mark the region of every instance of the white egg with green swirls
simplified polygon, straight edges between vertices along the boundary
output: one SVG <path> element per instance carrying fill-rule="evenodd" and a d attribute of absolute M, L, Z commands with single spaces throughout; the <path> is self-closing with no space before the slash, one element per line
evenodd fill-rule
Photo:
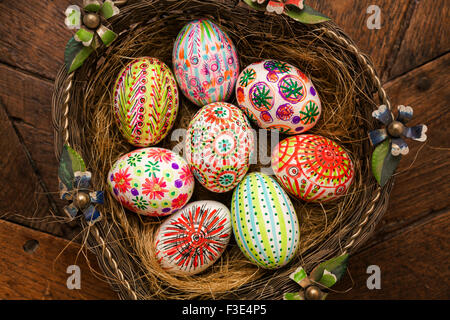
<path fill-rule="evenodd" d="M 254 172 L 246 176 L 236 188 L 233 194 L 231 207 L 233 232 L 237 243 L 244 254 L 251 262 L 263 268 L 270 269 L 280 268 L 290 262 L 295 255 L 299 246 L 300 235 L 298 219 L 290 198 L 274 179 L 264 174 Z"/>

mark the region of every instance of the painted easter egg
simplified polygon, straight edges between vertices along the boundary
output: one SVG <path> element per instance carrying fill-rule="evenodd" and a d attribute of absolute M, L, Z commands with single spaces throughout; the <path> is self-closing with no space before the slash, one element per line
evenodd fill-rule
<path fill-rule="evenodd" d="M 259 127 L 267 129 L 277 129 L 286 134 L 298 134 L 306 131 L 312 128 L 319 120 L 321 113 L 321 102 L 317 92 L 310 79 L 297 68 L 287 63 L 275 60 L 267 60 L 256 63 L 250 65 L 241 72 L 236 85 L 236 96 L 239 106 L 251 120 L 255 122 Z"/>
<path fill-rule="evenodd" d="M 297 216 L 291 201 L 286 193 L 274 179 L 264 174 L 254 172 L 246 176 L 236 188 L 233 194 L 231 207 L 233 232 L 237 243 L 244 254 L 250 261 L 263 268 L 272 269 L 284 266 L 294 257 L 299 246 L 299 225 Z"/>
<path fill-rule="evenodd" d="M 215 24 L 209 20 L 205 19 L 189 22 L 180 32 L 174 44 L 173 57 L 174 72 L 181 90 L 188 99 L 200 107 L 210 103 L 220 101 L 227 101 L 232 94 L 239 71 L 239 63 L 235 47 L 228 35 L 224 32 Z"/>
<path fill-rule="evenodd" d="M 239 108 L 231 104 L 223 102 L 217 102 L 207 105 L 199 110 L 189 124 L 187 131 L 185 143 L 185 148 L 186 158 L 194 175 L 201 184 L 211 191 L 219 193 L 230 191 L 242 180 L 248 170 L 254 147 L 254 137 L 253 132 L 247 119 Z"/>
<path fill-rule="evenodd" d="M 192 195 L 194 188 L 194 178 L 186 161 L 181 157 L 169 150 L 161 148 L 151 147 L 132 151 L 120 157 L 113 165 L 108 175 L 108 185 L 114 197 L 126 208 L 137 213 L 148 216 L 163 216 L 170 215 L 186 205 Z"/>
<path fill-rule="evenodd" d="M 230 212 L 227 207 L 220 203 L 215 201 L 206 200 L 191 203 L 181 210 L 166 220 L 160 227 L 155 238 L 156 256 L 162 267 L 168 271 L 176 274 L 189 275 L 195 274 L 203 271 L 213 264 L 221 255 L 224 251 L 229 241 L 231 234 L 231 219 Z"/>
<path fill-rule="evenodd" d="M 155 58 L 144 57 L 132 61 L 126 65 L 119 75 L 114 87 L 114 112 L 120 131 L 125 139 L 131 144 L 141 147 L 145 147 L 157 144 L 160 141 L 166 136 L 172 127 L 176 118 L 179 104 L 178 91 L 175 79 L 169 67 L 162 62 Z"/>
<path fill-rule="evenodd" d="M 285 189 L 294 196 L 305 201 L 316 202 L 321 202 L 333 200 L 346 194 L 355 176 L 354 166 L 348 153 L 340 146 L 330 139 L 317 135 L 305 134 L 290 137 L 280 142 L 274 149 L 272 155 L 272 168 L 278 180 Z"/>

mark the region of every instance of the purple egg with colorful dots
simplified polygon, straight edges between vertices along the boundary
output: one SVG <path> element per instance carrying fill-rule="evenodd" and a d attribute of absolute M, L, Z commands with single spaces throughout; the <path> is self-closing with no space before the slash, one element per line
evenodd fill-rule
<path fill-rule="evenodd" d="M 186 161 L 180 156 L 169 150 L 161 148 L 152 147 L 135 150 L 120 157 L 113 165 L 108 175 L 108 183 L 111 193 L 117 201 L 121 203 L 123 207 L 141 215 L 152 216 L 166 216 L 176 212 L 182 208 L 187 204 L 193 193 L 194 187 L 194 177 Z"/>
<path fill-rule="evenodd" d="M 286 134 L 298 134 L 309 130 L 317 124 L 321 114 L 321 102 L 318 93 L 310 79 L 296 67 L 287 63 L 276 60 L 265 60 L 260 62 L 252 64 L 243 70 L 238 78 L 236 86 L 236 96 L 239 106 L 249 118 L 256 123 L 260 127 L 266 129 L 277 129 Z"/>
<path fill-rule="evenodd" d="M 235 47 L 230 37 L 215 24 L 209 20 L 205 19 L 191 21 L 181 30 L 174 44 L 173 57 L 174 72 L 179 85 L 185 96 L 192 102 L 201 107 L 210 103 L 221 101 L 227 101 L 232 95 L 237 78 L 239 74 L 239 62 Z"/>

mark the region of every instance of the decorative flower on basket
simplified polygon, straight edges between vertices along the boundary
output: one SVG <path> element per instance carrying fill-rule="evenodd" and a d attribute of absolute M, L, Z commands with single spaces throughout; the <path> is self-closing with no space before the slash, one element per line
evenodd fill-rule
<path fill-rule="evenodd" d="M 330 18 L 316 11 L 307 5 L 304 4 L 304 0 L 245 0 L 243 1 L 256 10 L 272 12 L 279 14 L 285 14 L 294 19 L 300 22 L 307 24 L 314 24 L 324 22 L 330 20 Z"/>
<path fill-rule="evenodd" d="M 90 54 L 102 45 L 108 46 L 117 38 L 117 34 L 106 26 L 108 19 L 118 14 L 120 11 L 111 0 L 102 1 L 98 0 L 84 0 L 82 9 L 76 5 L 72 5 L 67 8 L 65 12 L 66 18 L 65 23 L 68 28 L 78 30 L 67 44 L 65 52 L 65 61 L 66 67 L 69 73 L 79 68 Z"/>
<path fill-rule="evenodd" d="M 64 145 L 62 153 L 58 172 L 59 182 L 60 198 L 63 200 L 68 200 L 73 202 L 64 208 L 64 212 L 73 220 L 81 210 L 88 224 L 93 224 L 101 219 L 101 215 L 94 205 L 103 203 L 104 196 L 102 191 L 93 191 L 91 185 L 91 173 L 87 170 L 84 162 L 80 155 L 68 145 Z"/>
<path fill-rule="evenodd" d="M 386 105 L 381 105 L 378 109 L 373 112 L 372 116 L 384 124 L 385 128 L 373 130 L 369 133 L 369 137 L 372 144 L 376 147 L 372 156 L 372 170 L 375 177 L 381 186 L 384 186 L 396 169 L 401 158 L 401 155 L 405 155 L 409 153 L 409 147 L 403 138 L 408 138 L 422 142 L 426 141 L 427 137 L 425 133 L 427 132 L 427 126 L 422 124 L 412 127 L 405 126 L 411 119 L 413 115 L 413 110 L 411 107 L 402 105 L 398 106 L 398 114 L 395 120 L 393 115 Z"/>
<path fill-rule="evenodd" d="M 347 268 L 348 254 L 345 254 L 338 257 L 331 259 L 320 264 L 311 272 L 309 277 L 303 267 L 297 268 L 290 276 L 290 278 L 299 284 L 304 289 L 297 292 L 284 294 L 284 300 L 325 300 L 327 295 L 325 290 L 335 285 L 345 272 Z"/>

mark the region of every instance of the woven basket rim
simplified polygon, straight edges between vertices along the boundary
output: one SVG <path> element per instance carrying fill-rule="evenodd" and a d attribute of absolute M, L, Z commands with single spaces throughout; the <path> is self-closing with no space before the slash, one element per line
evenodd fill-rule
<path fill-rule="evenodd" d="M 120 298 L 127 299 L 138 299 L 141 295 L 138 281 L 132 277 L 133 271 L 129 265 L 125 267 L 120 263 L 120 249 L 111 245 L 107 238 L 114 238 L 116 234 L 120 234 L 120 230 L 116 230 L 108 223 L 108 219 L 104 219 L 93 226 L 89 226 L 81 220 L 82 227 L 87 234 L 87 248 L 95 253 L 100 267 L 114 290 L 118 292 Z M 339 253 L 351 253 L 361 246 L 370 236 L 386 211 L 389 197 L 394 182 L 392 178 L 383 188 L 377 187 L 370 197 L 370 201 L 364 204 L 365 209 L 354 226 L 349 226 L 342 247 L 332 249 L 317 245 L 315 261 L 305 264 L 310 265 L 316 264 Z M 55 133 L 55 153 L 58 160 L 64 143 L 76 140 L 71 135 L 69 121 L 71 94 L 74 89 L 72 81 L 77 72 L 68 75 L 64 66 L 62 66 L 55 81 L 52 105 L 52 116 Z M 314 32 L 321 32 L 332 38 L 341 45 L 346 46 L 359 62 L 367 68 L 362 70 L 367 73 L 367 77 L 372 77 L 374 86 L 382 101 L 390 107 L 390 103 L 372 64 L 369 58 L 360 52 L 352 40 L 331 21 L 318 27 Z M 151 6 L 151 3 L 132 3 L 123 8 L 127 12 L 138 9 L 144 6 Z M 272 290 L 276 292 L 278 280 L 274 278 Z M 203 1 L 214 6 L 214 0 L 207 0 Z M 271 298 L 278 299 L 283 298 L 274 294 Z M 112 21 L 113 25 L 120 17 Z M 259 298 L 256 295 L 250 298 Z"/>

